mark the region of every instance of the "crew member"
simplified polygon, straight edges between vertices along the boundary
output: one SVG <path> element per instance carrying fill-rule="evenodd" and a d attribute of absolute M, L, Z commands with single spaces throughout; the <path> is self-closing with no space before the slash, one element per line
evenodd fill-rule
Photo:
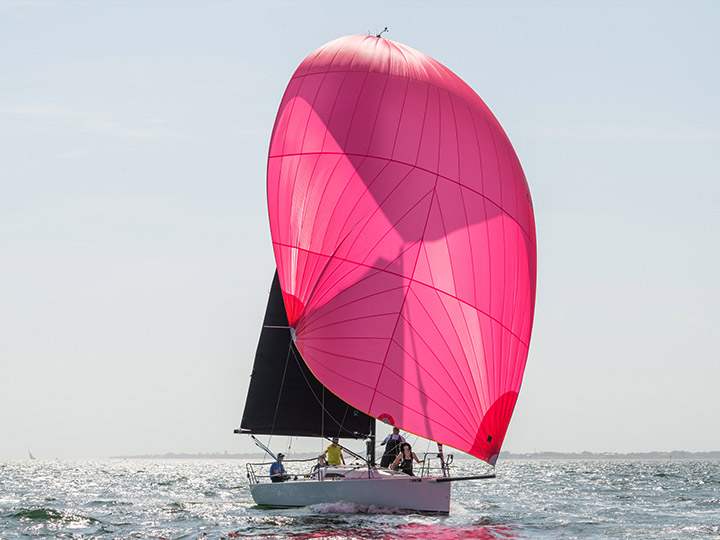
<path fill-rule="evenodd" d="M 342 449 L 338 443 L 339 439 L 336 437 L 332 439 L 332 444 L 328 446 L 323 454 L 323 458 L 327 456 L 327 463 L 330 465 L 345 465 Z"/>
<path fill-rule="evenodd" d="M 400 433 L 400 428 L 394 427 L 391 434 L 388 435 L 381 443 L 381 445 L 385 445 L 386 447 L 381 460 L 381 467 L 388 467 L 399 452 L 398 448 L 400 444 L 405 442 L 404 437 Z"/>
<path fill-rule="evenodd" d="M 400 452 L 393 462 L 391 468 L 402 472 L 411 476 L 414 476 L 413 469 L 413 460 L 419 463 L 423 462 L 418 459 L 417 455 L 413 452 L 410 444 L 406 442 L 400 445 Z"/>
<path fill-rule="evenodd" d="M 283 464 L 284 454 L 278 452 L 277 457 L 277 461 L 272 464 L 270 468 L 270 476 L 272 482 L 283 482 L 289 479 L 289 476 L 287 475 Z"/>

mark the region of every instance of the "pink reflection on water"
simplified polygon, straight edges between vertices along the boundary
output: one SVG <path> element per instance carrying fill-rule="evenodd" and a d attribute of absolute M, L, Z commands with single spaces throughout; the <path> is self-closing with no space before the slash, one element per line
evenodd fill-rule
<path fill-rule="evenodd" d="M 459 527 L 417 524 L 405 524 L 392 527 L 355 528 L 343 529 L 321 529 L 313 532 L 290 534 L 286 536 L 274 535 L 261 536 L 251 538 L 267 540 L 364 540 L 368 539 L 381 540 L 513 540 L 522 538 L 505 526 L 479 526 Z"/>

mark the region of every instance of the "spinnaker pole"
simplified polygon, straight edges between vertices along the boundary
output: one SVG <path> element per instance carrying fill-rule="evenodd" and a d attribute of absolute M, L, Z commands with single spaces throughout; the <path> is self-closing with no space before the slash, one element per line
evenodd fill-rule
<path fill-rule="evenodd" d="M 276 455 L 265 445 L 258 440 L 255 436 L 251 434 L 250 436 L 256 445 L 263 450 L 268 454 L 275 460 L 278 460 L 277 455 Z"/>

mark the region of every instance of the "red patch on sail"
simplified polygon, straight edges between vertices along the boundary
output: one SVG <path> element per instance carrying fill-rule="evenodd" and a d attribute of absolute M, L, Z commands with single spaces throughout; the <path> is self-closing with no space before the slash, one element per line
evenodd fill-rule
<path fill-rule="evenodd" d="M 492 465 L 494 465 L 505 437 L 508 425 L 514 409 L 518 394 L 515 390 L 505 393 L 493 403 L 484 416 L 479 429 L 476 435 L 472 448 L 469 453 L 483 459 Z"/>
<path fill-rule="evenodd" d="M 295 327 L 297 322 L 301 317 L 305 309 L 305 305 L 300 299 L 293 295 L 284 291 L 282 291 L 283 299 L 290 327 Z"/>
<path fill-rule="evenodd" d="M 378 416 L 377 415 L 377 419 L 387 424 L 393 425 L 394 427 L 395 423 L 393 416 L 387 413 L 383 413 Z"/>

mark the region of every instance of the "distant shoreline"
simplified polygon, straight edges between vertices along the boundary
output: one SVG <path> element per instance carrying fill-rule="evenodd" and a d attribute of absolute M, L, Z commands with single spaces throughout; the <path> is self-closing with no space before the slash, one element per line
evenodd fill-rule
<path fill-rule="evenodd" d="M 593 452 L 584 451 L 577 453 L 549 452 L 520 453 L 502 452 L 499 458 L 503 460 L 622 460 L 630 459 L 645 460 L 696 460 L 701 459 L 720 460 L 720 451 L 702 452 L 673 451 L 669 452 L 637 452 L 633 453 Z M 232 454 L 226 453 L 177 453 L 110 456 L 110 459 L 189 459 L 199 460 L 234 459 L 262 459 L 268 457 L 263 453 L 252 453 Z M 288 459 L 303 459 L 317 457 L 317 453 L 307 452 L 299 452 L 288 455 Z M 456 458 L 461 459 L 465 458 L 465 454 L 457 454 Z"/>
<path fill-rule="evenodd" d="M 557 459 L 569 460 L 573 459 L 580 460 L 619 460 L 628 459 L 667 460 L 684 459 L 688 460 L 701 459 L 720 459 L 720 451 L 700 452 L 675 451 L 667 452 L 661 452 L 657 451 L 651 452 L 618 453 L 608 452 L 591 452 L 586 451 L 577 453 L 547 452 L 525 453 L 520 453 L 502 452 L 499 459 L 515 459 L 519 460 L 536 459 L 544 459 L 548 460 Z"/>

